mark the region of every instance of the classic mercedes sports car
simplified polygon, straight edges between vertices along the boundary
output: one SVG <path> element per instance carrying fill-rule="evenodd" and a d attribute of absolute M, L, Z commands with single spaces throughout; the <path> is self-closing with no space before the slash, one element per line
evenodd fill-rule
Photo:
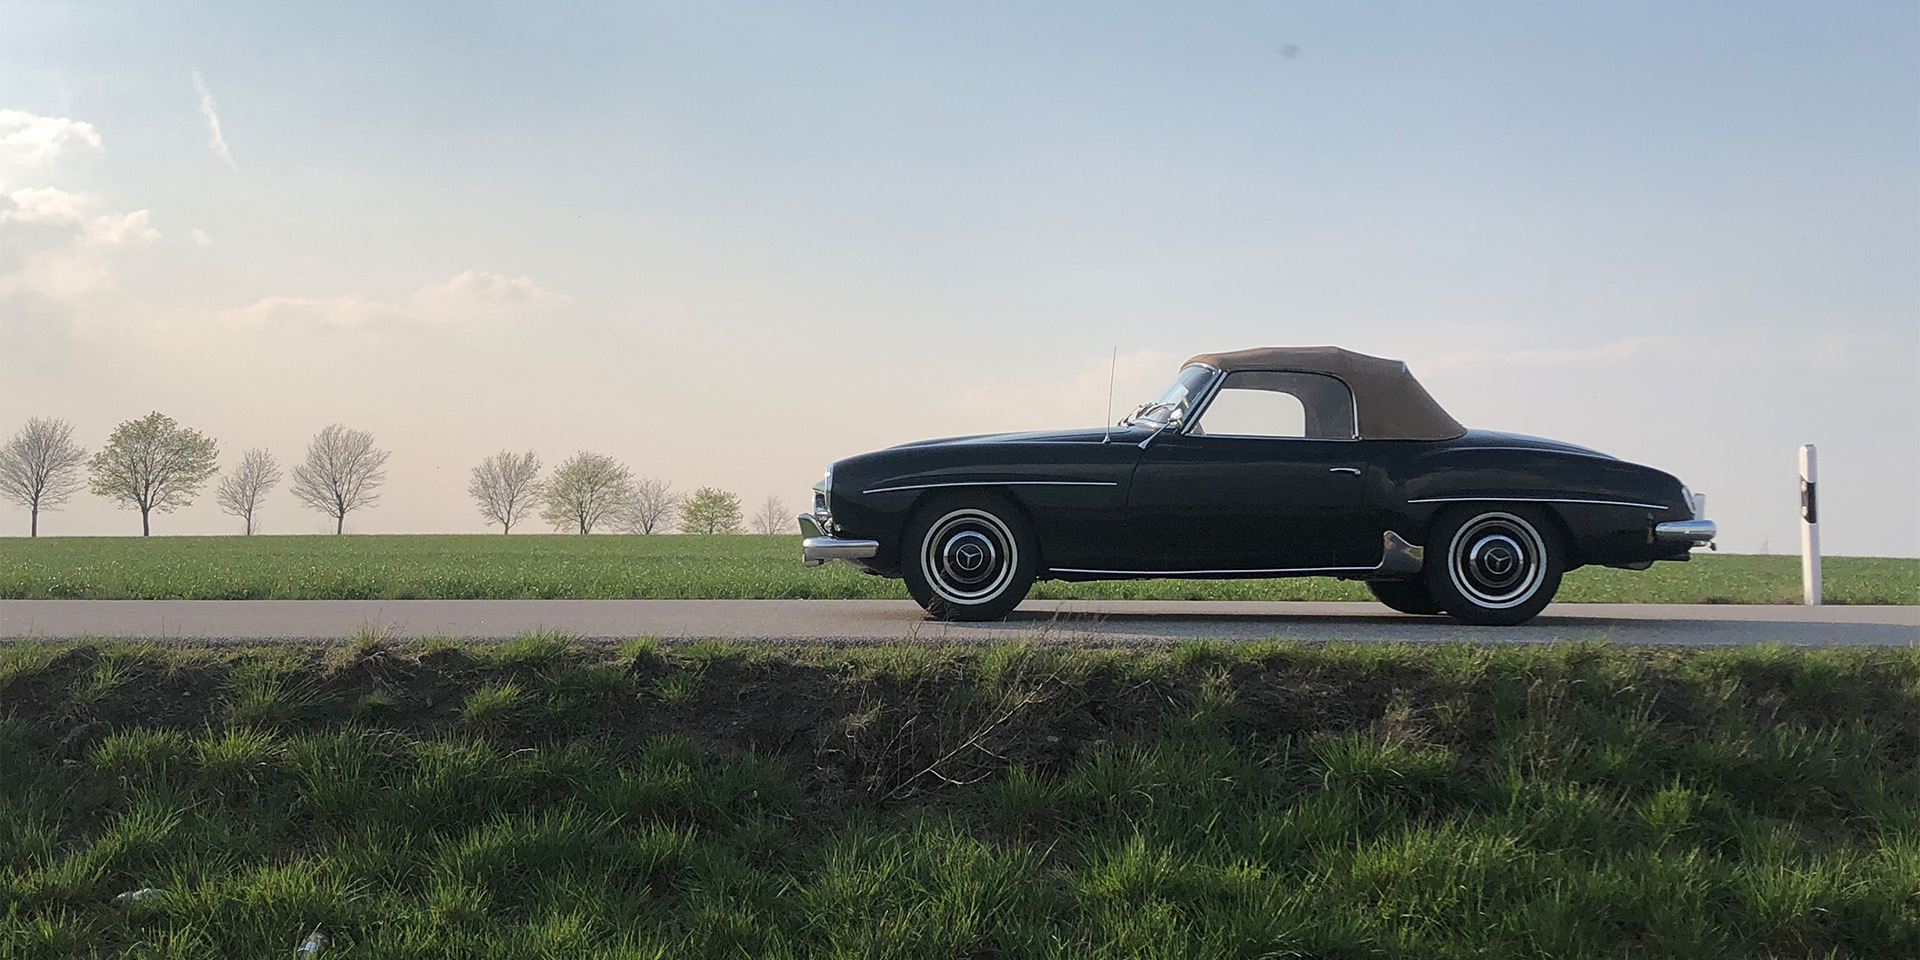
<path fill-rule="evenodd" d="M 997 620 L 1014 609 L 1037 579 L 1334 577 L 1365 581 L 1381 603 L 1408 614 L 1448 614 L 1469 624 L 1512 625 L 1533 618 L 1554 596 L 1564 571 L 1590 564 L 1643 570 L 1658 560 L 1688 560 L 1691 548 L 1712 543 L 1717 528 L 1700 514 L 1703 503 L 1672 475 L 1568 443 L 1464 428 L 1439 406 L 1402 363 L 1329 347 L 1257 349 L 1197 356 L 1183 365 L 1170 388 L 1110 428 L 960 437 L 911 443 L 836 461 L 814 490 L 812 511 L 800 516 L 805 564 L 842 560 L 873 574 L 903 578 L 910 594 L 934 619 Z"/>

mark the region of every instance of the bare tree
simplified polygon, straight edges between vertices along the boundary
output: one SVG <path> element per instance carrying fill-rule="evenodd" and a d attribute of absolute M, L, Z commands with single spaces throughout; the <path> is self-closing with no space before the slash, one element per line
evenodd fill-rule
<path fill-rule="evenodd" d="M 582 451 L 560 464 L 546 484 L 541 516 L 557 530 L 575 530 L 582 535 L 591 533 L 597 525 L 617 518 L 633 495 L 632 473 L 626 466 L 610 457 Z"/>
<path fill-rule="evenodd" d="M 43 510 L 54 511 L 85 485 L 79 471 L 86 459 L 86 450 L 72 440 L 72 426 L 63 420 L 34 417 L 0 449 L 0 496 L 26 507 L 30 510 L 30 536 L 37 537 L 38 514 Z"/>
<path fill-rule="evenodd" d="M 244 535 L 251 536 L 255 530 L 255 515 L 266 494 L 282 480 L 277 460 L 265 449 L 254 448 L 246 451 L 237 467 L 222 477 L 216 488 L 216 501 L 223 513 L 244 519 Z"/>
<path fill-rule="evenodd" d="M 200 487 L 217 472 L 217 442 L 155 411 L 145 417 L 120 423 L 111 434 L 108 445 L 89 459 L 90 488 L 95 494 L 114 500 L 119 507 L 139 509 L 143 536 L 150 535 L 150 514 L 156 510 L 164 513 L 191 504 Z"/>
<path fill-rule="evenodd" d="M 773 535 L 785 533 L 790 529 L 794 521 L 786 512 L 786 507 L 781 498 L 776 495 L 768 495 L 754 515 L 752 525 L 755 532 L 765 535 Z"/>
<path fill-rule="evenodd" d="M 727 534 L 740 532 L 741 510 L 738 497 L 730 492 L 710 487 L 701 487 L 686 499 L 681 511 L 682 529 L 688 533 L 705 534 Z"/>
<path fill-rule="evenodd" d="M 379 499 L 378 489 L 386 478 L 383 467 L 391 451 L 376 449 L 372 434 L 336 423 L 325 427 L 310 443 L 304 462 L 292 469 L 293 494 L 314 509 L 336 520 L 336 535 L 343 533 L 345 516 L 353 510 L 374 505 Z"/>
<path fill-rule="evenodd" d="M 501 523 L 503 535 L 509 534 L 512 526 L 531 512 L 544 486 L 537 478 L 543 464 L 533 451 L 517 454 L 504 450 L 489 456 L 472 469 L 468 490 L 488 523 Z"/>
<path fill-rule="evenodd" d="M 671 529 L 683 498 L 668 482 L 652 478 L 641 478 L 634 483 L 632 494 L 622 512 L 622 526 L 628 533 L 651 534 Z"/>

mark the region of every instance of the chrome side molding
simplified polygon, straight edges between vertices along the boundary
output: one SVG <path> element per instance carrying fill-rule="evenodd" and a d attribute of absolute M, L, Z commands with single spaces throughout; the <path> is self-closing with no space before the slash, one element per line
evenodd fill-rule
<path fill-rule="evenodd" d="M 861 492 L 867 494 L 956 487 L 989 486 L 1118 486 L 1117 482 L 1112 481 L 1011 480 L 960 481 L 943 481 L 869 488 Z"/>
<path fill-rule="evenodd" d="M 1343 579 L 1385 579 L 1409 577 L 1419 574 L 1424 565 L 1424 548 L 1410 543 L 1391 530 L 1383 533 L 1383 552 L 1380 562 L 1371 566 L 1239 569 L 1139 570 L 1086 569 L 1078 568 L 1051 568 L 1054 573 L 1085 574 L 1136 577 L 1210 577 L 1226 575 L 1255 576 L 1292 575 L 1303 576 L 1316 575 L 1337 576 Z"/>

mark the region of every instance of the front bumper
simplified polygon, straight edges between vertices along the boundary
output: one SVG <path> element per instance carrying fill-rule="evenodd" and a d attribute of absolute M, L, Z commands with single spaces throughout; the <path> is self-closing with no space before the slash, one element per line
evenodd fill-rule
<path fill-rule="evenodd" d="M 1653 532 L 1654 540 L 1662 542 L 1684 542 L 1696 545 L 1710 544 L 1718 534 L 1714 521 L 1703 519 L 1692 520 L 1664 522 L 1655 525 Z"/>
<path fill-rule="evenodd" d="M 857 561 L 873 557 L 879 552 L 879 541 L 863 539 L 843 539 L 826 535 L 821 523 L 812 513 L 802 513 L 797 518 L 804 537 L 802 546 L 803 562 L 805 566 L 817 566 L 831 560 Z"/>

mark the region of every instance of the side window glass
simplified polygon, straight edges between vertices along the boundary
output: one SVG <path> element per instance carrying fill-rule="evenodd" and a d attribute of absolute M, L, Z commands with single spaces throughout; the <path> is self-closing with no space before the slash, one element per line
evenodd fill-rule
<path fill-rule="evenodd" d="M 1230 374 L 1205 410 L 1193 432 L 1200 435 L 1308 439 L 1354 439 L 1354 411 L 1351 393 L 1344 382 L 1327 375 L 1283 372 L 1238 372 Z"/>
<path fill-rule="evenodd" d="M 1198 432 L 1206 435 L 1290 438 L 1304 438 L 1306 434 L 1306 411 L 1301 401 L 1292 394 L 1276 391 L 1238 388 L 1229 382 L 1222 387 L 1204 412 Z"/>

